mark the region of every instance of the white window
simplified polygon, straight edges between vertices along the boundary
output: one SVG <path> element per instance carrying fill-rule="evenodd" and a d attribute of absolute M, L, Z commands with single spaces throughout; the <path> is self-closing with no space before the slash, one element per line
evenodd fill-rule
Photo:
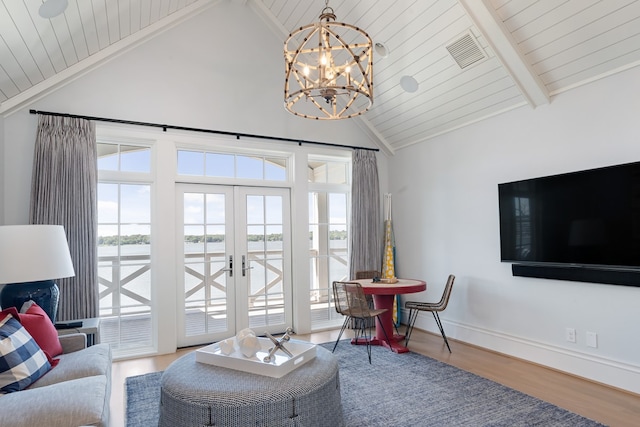
<path fill-rule="evenodd" d="M 170 135 L 104 126 L 98 133 L 98 238 L 101 339 L 112 344 L 116 358 L 171 351 L 178 345 L 193 345 L 204 335 L 208 341 L 233 336 L 237 328 L 254 327 L 260 316 L 259 329 L 277 333 L 290 326 L 313 330 L 339 325 L 342 321 L 333 308 L 331 287 L 333 281 L 347 278 L 351 152 L 324 150 L 323 154 L 312 154 L 307 147 L 271 144 L 268 151 L 253 144 L 190 135 Z M 210 203 L 210 195 L 223 194 L 226 200 L 224 221 L 209 214 L 218 213 L 224 208 Z M 198 256 L 216 256 L 224 224 L 225 256 L 193 264 Z M 194 206 L 187 202 L 197 195 L 204 195 L 204 208 L 197 219 L 192 218 Z M 282 220 L 268 215 L 277 198 Z M 206 321 L 191 325 L 182 313 L 188 313 Z M 218 327 L 224 316 L 229 328 L 221 332 Z M 308 202 L 309 215 L 300 215 L 305 209 Z M 267 213 L 258 219 L 260 207 Z M 191 326 L 199 328 L 194 336 Z M 265 246 L 259 252 L 254 246 Z"/>
<path fill-rule="evenodd" d="M 349 170 L 350 163 L 344 159 L 330 160 L 309 158 L 308 173 L 310 189 L 308 198 L 309 208 L 309 238 L 311 325 L 312 330 L 332 326 L 342 321 L 342 315 L 337 314 L 334 308 L 332 298 L 332 281 L 348 280 L 348 247 L 350 179 Z"/>
<path fill-rule="evenodd" d="M 287 181 L 287 159 L 283 157 L 232 154 L 226 153 L 185 150 L 178 150 L 177 169 L 179 175 L 203 176 L 218 178 L 246 179 L 280 181 Z"/>
<path fill-rule="evenodd" d="M 99 309 L 101 320 L 101 341 L 109 343 L 115 352 L 130 352 L 153 346 L 151 314 L 152 299 L 151 278 L 152 271 L 151 254 L 151 147 L 98 141 L 98 159 L 99 179 L 97 196 L 98 202 L 98 247 Z"/>

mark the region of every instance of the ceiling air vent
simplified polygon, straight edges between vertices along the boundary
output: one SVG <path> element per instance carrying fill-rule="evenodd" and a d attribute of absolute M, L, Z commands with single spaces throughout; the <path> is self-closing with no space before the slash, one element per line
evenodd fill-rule
<path fill-rule="evenodd" d="M 473 36 L 469 32 L 459 39 L 446 46 L 446 48 L 461 69 L 463 69 L 485 58 L 486 57 L 484 53 Z"/>

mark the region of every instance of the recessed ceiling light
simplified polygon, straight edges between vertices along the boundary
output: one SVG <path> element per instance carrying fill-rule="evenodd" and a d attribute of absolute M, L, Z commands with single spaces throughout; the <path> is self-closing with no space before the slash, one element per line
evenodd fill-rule
<path fill-rule="evenodd" d="M 412 93 L 417 91 L 419 87 L 418 82 L 411 76 L 406 75 L 400 78 L 400 85 L 405 92 Z"/>
<path fill-rule="evenodd" d="M 389 54 L 389 50 L 388 49 L 383 43 L 377 42 L 376 42 L 374 46 L 374 49 L 377 55 L 378 55 L 382 58 L 386 58 Z"/>
<path fill-rule="evenodd" d="M 39 8 L 39 15 L 45 19 L 49 19 L 57 16 L 63 13 L 66 9 L 68 5 L 68 0 L 45 0 Z"/>

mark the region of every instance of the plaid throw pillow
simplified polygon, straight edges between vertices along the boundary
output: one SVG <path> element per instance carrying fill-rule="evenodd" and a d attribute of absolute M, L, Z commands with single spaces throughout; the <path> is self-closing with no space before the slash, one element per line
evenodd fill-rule
<path fill-rule="evenodd" d="M 49 370 L 51 366 L 45 354 L 26 330 L 11 314 L 0 320 L 0 394 L 22 390 L 32 384 Z"/>

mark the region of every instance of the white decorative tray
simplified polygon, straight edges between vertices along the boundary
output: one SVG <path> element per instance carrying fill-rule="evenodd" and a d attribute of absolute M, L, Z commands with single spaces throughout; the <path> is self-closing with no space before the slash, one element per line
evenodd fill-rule
<path fill-rule="evenodd" d="M 272 361 L 267 363 L 262 360 L 269 354 L 269 349 L 275 346 L 269 338 L 258 338 L 261 345 L 262 349 L 257 352 L 255 356 L 248 358 L 241 353 L 237 345 L 233 353 L 226 355 L 222 353 L 219 343 L 215 343 L 197 350 L 196 351 L 196 361 L 213 365 L 276 378 L 281 377 L 316 357 L 316 345 L 311 343 L 292 339 L 284 344 L 284 347 L 293 354 L 292 359 L 279 349 L 275 354 Z"/>

